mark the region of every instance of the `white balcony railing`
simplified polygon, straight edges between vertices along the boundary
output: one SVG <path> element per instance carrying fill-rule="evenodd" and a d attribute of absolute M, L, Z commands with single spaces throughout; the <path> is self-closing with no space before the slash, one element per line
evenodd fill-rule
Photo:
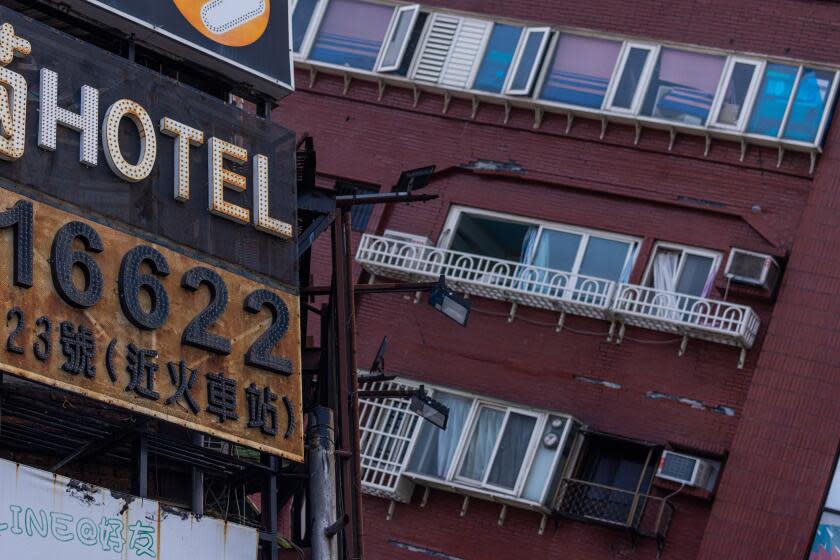
<path fill-rule="evenodd" d="M 362 238 L 356 259 L 370 274 L 407 281 L 433 280 L 444 274 L 448 285 L 464 293 L 543 309 L 608 320 L 622 327 L 618 338 L 620 343 L 626 324 L 658 331 L 678 334 L 684 337 L 680 352 L 685 351 L 685 340 L 690 337 L 742 348 L 739 367 L 743 366 L 745 351 L 754 344 L 760 323 L 758 316 L 750 307 L 712 299 L 692 296 L 629 284 L 620 284 L 607 280 L 530 265 L 439 248 L 419 243 L 366 234 Z"/>
<path fill-rule="evenodd" d="M 620 284 L 612 308 L 613 314 L 623 324 L 632 325 L 659 331 L 668 332 L 728 345 L 751 348 L 755 340 L 760 323 L 758 316 L 750 307 L 722 301 L 698 297 L 629 284 Z"/>
<path fill-rule="evenodd" d="M 536 266 L 433 247 L 422 244 L 366 234 L 362 238 L 356 259 L 371 274 L 407 281 L 435 280 L 442 274 L 446 277 L 447 285 L 458 291 L 472 295 L 526 305 L 532 307 L 609 320 L 609 307 L 616 289 L 616 282 Z"/>

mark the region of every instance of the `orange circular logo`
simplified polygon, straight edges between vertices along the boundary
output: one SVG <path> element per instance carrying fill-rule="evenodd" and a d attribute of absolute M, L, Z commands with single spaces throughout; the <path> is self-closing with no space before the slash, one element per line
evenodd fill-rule
<path fill-rule="evenodd" d="M 267 28 L 270 9 L 270 0 L 173 0 L 178 9 L 194 28 L 207 38 L 223 45 L 236 47 L 249 45 L 261 37 Z"/>

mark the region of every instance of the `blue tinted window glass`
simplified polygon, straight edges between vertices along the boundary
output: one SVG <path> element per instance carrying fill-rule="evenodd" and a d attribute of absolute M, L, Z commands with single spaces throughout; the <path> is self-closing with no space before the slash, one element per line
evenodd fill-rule
<path fill-rule="evenodd" d="M 294 52 L 299 52 L 301 48 L 306 32 L 318 2 L 318 0 L 299 0 L 294 11 L 292 20 L 293 48 Z"/>
<path fill-rule="evenodd" d="M 503 24 L 495 24 L 474 83 L 474 89 L 492 92 L 501 92 L 522 32 L 522 28 Z"/>
<path fill-rule="evenodd" d="M 328 7 L 308 58 L 318 61 L 365 70 L 373 70 L 381 46 L 383 42 L 394 10 L 392 6 L 368 3 L 355 0 L 330 0 Z"/>
<path fill-rule="evenodd" d="M 555 53 L 540 96 L 544 99 L 582 107 L 601 108 L 621 47 L 620 42 L 585 36 L 579 36 L 561 33 L 557 45 Z"/>
<path fill-rule="evenodd" d="M 630 246 L 627 242 L 595 237 L 590 237 L 578 272 L 582 275 L 618 281 L 624 268 Z"/>
<path fill-rule="evenodd" d="M 511 84 L 511 89 L 516 90 L 524 90 L 528 85 L 529 79 L 533 68 L 536 63 L 542 41 L 546 32 L 536 32 L 530 34 L 527 39 L 519 64 Z"/>
<path fill-rule="evenodd" d="M 747 132 L 775 137 L 778 133 L 790 97 L 797 72 L 797 67 L 773 63 L 769 63 L 766 67 L 758 93 L 747 128 Z"/>
<path fill-rule="evenodd" d="M 637 48 L 630 48 L 614 97 L 612 105 L 617 108 L 630 109 L 640 83 L 645 64 L 650 53 L 649 49 Z"/>
<path fill-rule="evenodd" d="M 799 82 L 783 137 L 787 139 L 810 142 L 815 140 L 831 87 L 835 72 L 829 71 L 805 68 Z"/>

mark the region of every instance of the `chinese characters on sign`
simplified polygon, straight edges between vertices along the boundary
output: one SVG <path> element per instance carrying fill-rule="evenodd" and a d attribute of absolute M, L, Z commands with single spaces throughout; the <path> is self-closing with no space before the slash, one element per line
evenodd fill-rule
<path fill-rule="evenodd" d="M 298 315 L 297 299 L 281 290 L 267 290 L 262 283 L 221 269 L 213 270 L 177 252 L 0 189 L 0 276 L 10 280 L 0 283 L 0 301 L 16 302 L 7 313 L 6 352 L 0 352 L 0 367 L 15 374 L 175 422 L 240 443 L 298 460 L 303 456 L 300 429 L 300 384 L 293 372 L 300 370 L 299 336 L 288 329 L 289 317 Z M 73 251 L 78 240 L 85 249 Z M 66 244 L 58 256 L 54 250 Z"/>

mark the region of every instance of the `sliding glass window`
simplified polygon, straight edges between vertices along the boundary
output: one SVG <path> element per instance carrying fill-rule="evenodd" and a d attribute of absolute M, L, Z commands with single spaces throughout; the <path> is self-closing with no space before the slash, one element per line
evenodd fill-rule
<path fill-rule="evenodd" d="M 394 10 L 393 6 L 363 2 L 356 0 L 330 0 L 317 33 L 309 58 L 316 61 L 363 70 L 373 71 L 391 21 Z"/>
<path fill-rule="evenodd" d="M 524 28 L 498 23 L 494 25 L 473 85 L 473 89 L 497 93 L 501 92 L 504 86 Z"/>
<path fill-rule="evenodd" d="M 716 94 L 726 58 L 722 56 L 663 48 L 653 72 L 642 109 L 641 115 L 689 125 L 704 126 L 706 122 Z"/>
<path fill-rule="evenodd" d="M 590 37 L 561 33 L 558 39 L 556 49 L 540 95 L 540 99 L 576 106 L 600 109 L 605 98 L 621 47 L 621 42 Z"/>

